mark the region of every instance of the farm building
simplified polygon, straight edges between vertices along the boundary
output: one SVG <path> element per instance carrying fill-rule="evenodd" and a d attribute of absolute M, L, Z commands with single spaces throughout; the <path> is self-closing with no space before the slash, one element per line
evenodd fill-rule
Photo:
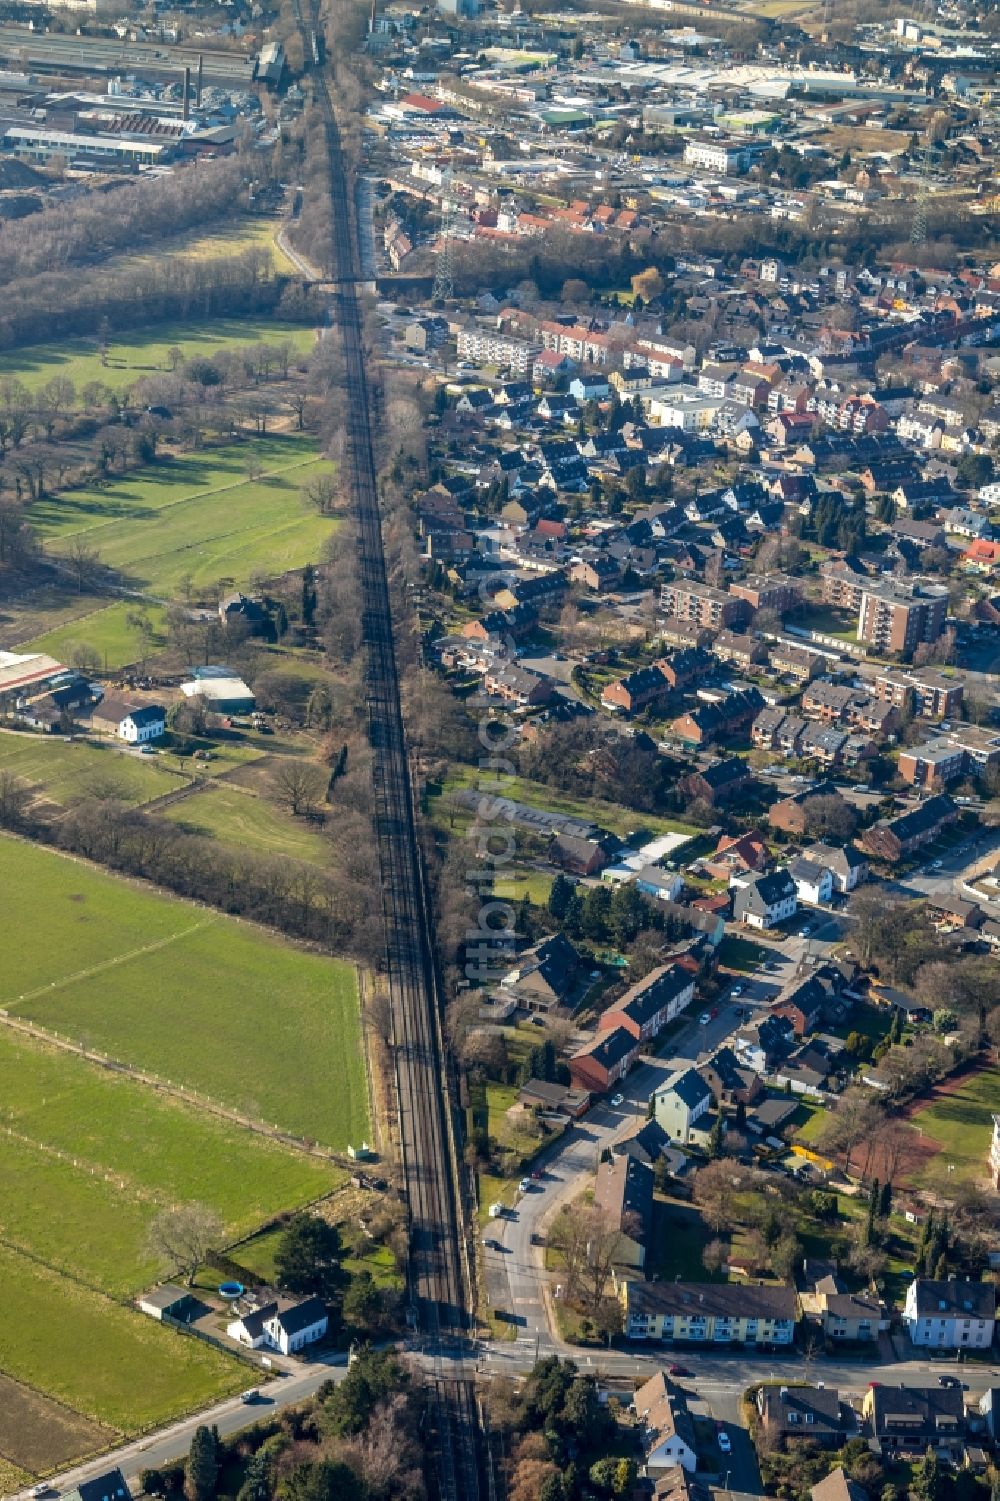
<path fill-rule="evenodd" d="M 244 713 L 252 711 L 256 705 L 255 695 L 246 683 L 238 676 L 214 677 L 197 678 L 181 683 L 181 692 L 188 698 L 201 697 L 207 710 L 221 714 Z"/>
<path fill-rule="evenodd" d="M 49 656 L 37 653 L 23 654 L 0 651 L 0 711 L 12 709 L 19 702 L 47 691 L 67 670 L 65 666 Z"/>
<path fill-rule="evenodd" d="M 138 1305 L 141 1311 L 156 1319 L 161 1321 L 165 1318 L 186 1322 L 194 1309 L 199 1306 L 198 1299 L 187 1289 L 168 1283 L 149 1290 L 138 1298 Z"/>
<path fill-rule="evenodd" d="M 107 698 L 95 709 L 91 719 L 92 727 L 100 733 L 109 734 L 128 743 L 141 745 L 162 737 L 166 727 L 165 711 L 161 705 L 137 705 L 121 699 Z"/>

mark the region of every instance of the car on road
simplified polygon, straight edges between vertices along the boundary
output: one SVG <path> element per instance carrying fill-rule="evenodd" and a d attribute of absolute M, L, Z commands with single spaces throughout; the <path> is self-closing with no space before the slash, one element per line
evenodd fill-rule
<path fill-rule="evenodd" d="M 938 1377 L 938 1386 L 949 1388 L 961 1388 L 962 1384 L 960 1380 L 957 1376 L 949 1375 L 942 1375 Z"/>
<path fill-rule="evenodd" d="M 47 1481 L 43 1481 L 31 1487 L 30 1495 L 37 1498 L 47 1496 L 53 1493 L 53 1488 Z"/>
<path fill-rule="evenodd" d="M 941 868 L 943 863 L 942 859 L 939 858 L 931 862 L 929 869 L 933 870 L 937 870 Z"/>
<path fill-rule="evenodd" d="M 719 1013 L 717 1007 L 712 1007 L 709 1014 L 711 1019 L 716 1019 Z"/>
<path fill-rule="evenodd" d="M 700 1026 L 707 1026 L 710 1022 L 712 1018 L 710 1012 L 702 1012 L 698 1018 L 698 1022 Z"/>
<path fill-rule="evenodd" d="M 260 1398 L 260 1391 L 256 1388 L 245 1390 L 240 1396 L 240 1402 L 246 1405 L 251 1405 L 257 1402 Z"/>
<path fill-rule="evenodd" d="M 610 1103 L 613 1107 L 618 1108 L 624 1104 L 624 1097 L 621 1093 L 617 1093 L 611 1097 Z"/>
<path fill-rule="evenodd" d="M 542 1169 L 536 1169 L 532 1171 L 531 1176 L 532 1181 L 537 1182 L 541 1181 L 543 1177 L 543 1173 Z"/>
<path fill-rule="evenodd" d="M 529 1192 L 532 1186 L 532 1182 L 530 1177 L 523 1177 L 519 1183 L 519 1191 L 523 1194 Z"/>
<path fill-rule="evenodd" d="M 690 1369 L 682 1365 L 671 1365 L 669 1368 L 669 1375 L 676 1377 L 691 1377 L 693 1374 Z"/>
<path fill-rule="evenodd" d="M 724 1454 L 730 1454 L 732 1446 L 730 1437 L 726 1431 L 723 1430 L 718 1433 L 718 1444 L 720 1451 Z"/>
<path fill-rule="evenodd" d="M 742 994 L 743 987 L 741 984 L 733 985 L 732 991 L 732 995 L 737 996 Z"/>

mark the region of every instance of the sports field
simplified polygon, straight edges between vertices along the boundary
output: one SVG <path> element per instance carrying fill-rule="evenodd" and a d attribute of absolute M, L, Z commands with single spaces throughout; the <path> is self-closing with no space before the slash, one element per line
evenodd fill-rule
<path fill-rule="evenodd" d="M 169 459 L 105 486 L 73 491 L 38 502 L 30 508 L 30 519 L 51 551 L 65 550 L 80 537 L 97 549 L 102 561 L 133 585 L 167 597 L 175 594 L 186 577 L 197 589 L 216 585 L 223 577 L 244 585 L 257 569 L 274 575 L 316 559 L 336 523 L 318 513 L 302 492 L 311 478 L 330 467 L 319 458 L 317 445 L 304 438 L 276 436 Z M 260 478 L 248 479 L 248 463 L 260 465 Z"/>
<path fill-rule="evenodd" d="M 59 736 L 6 732 L 0 732 L 0 770 L 10 771 L 36 788 L 50 801 L 64 806 L 85 798 L 115 797 L 128 804 L 138 805 L 183 786 L 183 780 L 152 758 L 141 759 L 77 740 L 68 744 Z"/>
<path fill-rule="evenodd" d="M 47 1028 L 290 1131 L 339 1148 L 368 1134 L 368 1112 L 355 971 L 350 964 L 304 951 L 238 921 L 134 885 L 39 847 L 0 837 L 0 888 L 4 893 L 4 962 L 0 988 L 0 1005 Z M 45 913 L 44 943 L 38 937 L 39 913 Z"/>
<path fill-rule="evenodd" d="M 88 608 L 78 616 L 35 637 L 26 643 L 24 649 L 44 652 L 72 665 L 75 647 L 85 646 L 96 652 L 105 671 L 113 671 L 140 660 L 144 650 L 149 657 L 163 648 L 166 610 L 158 605 L 129 601 Z M 148 647 L 144 647 L 140 637 L 128 624 L 128 616 L 142 613 L 149 619 L 155 635 Z"/>
<path fill-rule="evenodd" d="M 975 1182 L 987 1179 L 993 1114 L 1000 1109 L 1000 1067 L 995 1066 L 968 1073 L 956 1080 L 946 1080 L 936 1087 L 929 1102 L 917 1102 L 909 1113 L 912 1124 L 921 1135 L 925 1152 L 913 1177 L 919 1186 L 946 1192 L 960 1182 Z"/>
<path fill-rule="evenodd" d="M 63 339 L 31 346 L 0 356 L 0 377 L 16 377 L 31 391 L 56 376 L 69 378 L 78 389 L 95 380 L 113 391 L 121 391 L 148 376 L 164 373 L 170 369 L 169 350 L 179 348 L 184 360 L 211 357 L 214 353 L 260 343 L 291 343 L 298 352 L 309 352 L 315 341 L 315 330 L 296 324 L 286 324 L 270 319 L 220 319 L 201 322 L 160 323 L 114 336 L 108 347 L 106 364 L 102 364 L 96 338 Z"/>
<path fill-rule="evenodd" d="M 231 848 L 246 848 L 323 866 L 329 862 L 329 842 L 314 826 L 285 812 L 261 796 L 235 786 L 220 783 L 208 786 L 202 791 L 164 809 L 164 816 L 190 832 L 210 837 Z"/>

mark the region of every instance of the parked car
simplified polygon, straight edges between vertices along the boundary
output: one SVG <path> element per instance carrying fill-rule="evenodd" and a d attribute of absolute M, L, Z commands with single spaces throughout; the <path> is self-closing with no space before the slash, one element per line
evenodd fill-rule
<path fill-rule="evenodd" d="M 703 1026 L 707 1026 L 710 1022 L 712 1018 L 710 1012 L 704 1012 L 699 1015 L 698 1020 L 699 1025 Z"/>
<path fill-rule="evenodd" d="M 624 1097 L 621 1093 L 617 1093 L 611 1097 L 610 1103 L 613 1107 L 618 1108 L 624 1104 Z"/>
<path fill-rule="evenodd" d="M 258 1401 L 260 1397 L 259 1389 L 253 1388 L 243 1392 L 240 1397 L 241 1404 L 252 1405 Z"/>
<path fill-rule="evenodd" d="M 519 1190 L 522 1194 L 527 1192 L 531 1189 L 532 1185 L 530 1177 L 523 1177 L 519 1183 Z"/>
<path fill-rule="evenodd" d="M 718 1433 L 718 1444 L 720 1451 L 724 1454 L 730 1454 L 732 1445 L 730 1437 L 726 1431 L 723 1430 Z"/>

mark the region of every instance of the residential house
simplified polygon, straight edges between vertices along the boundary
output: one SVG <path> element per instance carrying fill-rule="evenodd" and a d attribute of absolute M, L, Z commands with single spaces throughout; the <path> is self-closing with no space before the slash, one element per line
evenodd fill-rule
<path fill-rule="evenodd" d="M 774 827 L 794 835 L 801 835 L 806 832 L 809 813 L 808 805 L 812 799 L 820 797 L 826 798 L 831 797 L 837 798 L 847 810 L 849 805 L 842 799 L 836 785 L 831 782 L 820 782 L 774 803 L 768 811 L 768 822 Z"/>
<path fill-rule="evenodd" d="M 120 1467 L 115 1467 L 98 1476 L 79 1482 L 77 1486 L 63 1492 L 63 1501 L 131 1501 L 131 1494 Z"/>
<path fill-rule="evenodd" d="M 328 1328 L 327 1308 L 319 1297 L 312 1297 L 298 1301 L 284 1299 L 267 1303 L 252 1311 L 247 1311 L 227 1325 L 227 1336 L 252 1349 L 274 1349 L 285 1355 L 292 1354 L 323 1338 Z"/>
<path fill-rule="evenodd" d="M 810 1489 L 810 1501 L 868 1501 L 868 1493 L 863 1486 L 848 1477 L 842 1466 L 838 1467 Z"/>
<path fill-rule="evenodd" d="M 915 1277 L 907 1291 L 904 1306 L 903 1320 L 914 1346 L 953 1349 L 988 1349 L 992 1345 L 996 1314 L 996 1288 L 994 1284 L 955 1278 L 943 1281 Z"/>
<path fill-rule="evenodd" d="M 633 716 L 661 705 L 671 692 L 670 685 L 658 665 L 638 668 L 623 678 L 604 687 L 601 698 L 602 706 L 610 710 Z"/>
<path fill-rule="evenodd" d="M 655 1090 L 652 1098 L 654 1119 L 663 1129 L 672 1141 L 687 1143 L 692 1139 L 693 1128 L 707 1113 L 713 1101 L 712 1091 L 703 1078 L 692 1067 L 674 1073 Z"/>
<path fill-rule="evenodd" d="M 112 735 L 128 744 L 146 744 L 162 737 L 166 728 L 166 713 L 164 707 L 157 705 L 141 705 L 114 698 L 106 698 L 94 709 L 91 719 L 92 727 L 99 732 Z"/>
<path fill-rule="evenodd" d="M 783 1013 L 770 1012 L 753 1021 L 739 1031 L 734 1039 L 735 1053 L 739 1064 L 762 1076 L 773 1072 L 776 1067 L 791 1055 L 795 1046 L 795 1031 L 792 1019 Z"/>
<path fill-rule="evenodd" d="M 751 723 L 761 708 L 763 701 L 758 691 L 753 688 L 745 690 L 736 690 L 713 702 L 707 702 L 672 720 L 670 728 L 673 735 L 690 745 L 702 745 L 737 734 Z"/>
<path fill-rule="evenodd" d="M 581 1119 L 586 1113 L 592 1101 L 589 1092 L 553 1082 L 532 1078 L 518 1090 L 517 1103 L 536 1112 L 560 1115 L 572 1119 Z"/>
<path fill-rule="evenodd" d="M 548 702 L 554 694 L 554 685 L 551 679 L 512 663 L 501 663 L 489 669 L 484 675 L 483 688 L 488 695 L 516 707 L 534 707 Z"/>
<path fill-rule="evenodd" d="M 786 869 L 747 877 L 734 894 L 733 920 L 761 930 L 771 928 L 793 916 L 797 910 L 798 896 L 795 882 Z"/>
<path fill-rule="evenodd" d="M 655 968 L 641 980 L 633 985 L 598 1018 L 598 1027 L 601 1033 L 622 1027 L 639 1042 L 644 1043 L 656 1037 L 665 1025 L 682 1011 L 693 1000 L 695 980 L 693 975 L 677 963 L 668 963 Z"/>
<path fill-rule="evenodd" d="M 654 1177 L 653 1168 L 636 1156 L 621 1154 L 603 1160 L 598 1164 L 594 1192 L 594 1204 L 602 1213 L 605 1223 L 618 1229 L 619 1234 L 614 1253 L 615 1264 L 621 1267 L 643 1268 L 652 1230 Z"/>
<path fill-rule="evenodd" d="M 682 778 L 678 784 L 679 789 L 687 798 L 703 800 L 713 807 L 748 788 L 753 778 L 745 761 L 738 757 L 731 757 L 713 762 L 702 770 L 697 770 Z"/>
<path fill-rule="evenodd" d="M 667 1470 L 679 1467 L 692 1474 L 698 1469 L 697 1442 L 694 1425 L 683 1394 L 668 1378 L 665 1372 L 660 1370 L 638 1388 L 633 1398 L 633 1406 L 639 1426 L 646 1474 L 655 1478 Z"/>
<path fill-rule="evenodd" d="M 565 1004 L 571 995 L 580 970 L 579 954 L 564 934 L 555 934 L 540 940 L 520 955 L 514 967 L 501 981 L 501 989 L 514 996 L 518 1003 L 532 1013 L 546 1014 Z"/>
<path fill-rule="evenodd" d="M 711 654 L 721 662 L 733 664 L 743 671 L 747 671 L 756 666 L 766 664 L 768 660 L 768 649 L 766 644 L 757 636 L 740 633 L 728 629 L 719 631 L 710 646 Z"/>
<path fill-rule="evenodd" d="M 571 1080 L 574 1086 L 598 1094 L 605 1093 L 625 1076 L 639 1056 L 640 1043 L 629 1029 L 619 1026 L 613 1030 L 600 1033 L 590 1042 L 571 1055 L 569 1062 Z"/>
<path fill-rule="evenodd" d="M 784 987 L 770 1007 L 770 1015 L 787 1019 L 791 1023 L 795 1036 L 801 1038 L 816 1030 L 820 1024 L 827 997 L 826 989 L 811 975 L 797 978 Z"/>
<path fill-rule="evenodd" d="M 848 1293 L 823 1291 L 818 1294 L 821 1327 L 827 1340 L 833 1343 L 877 1344 L 880 1331 L 887 1329 L 889 1324 L 886 1308 L 877 1294 L 869 1292 Z"/>
<path fill-rule="evenodd" d="M 621 568 L 614 558 L 602 556 L 575 563 L 570 567 L 569 576 L 572 582 L 579 583 L 595 593 L 604 593 L 617 587 L 621 581 Z"/>
<path fill-rule="evenodd" d="M 717 1103 L 752 1106 L 765 1092 L 762 1077 L 751 1068 L 742 1063 L 730 1047 L 719 1048 L 706 1063 L 699 1065 L 698 1071 L 710 1088 Z"/>
<path fill-rule="evenodd" d="M 593 837 L 563 833 L 556 833 L 548 848 L 549 859 L 567 872 L 579 876 L 590 876 L 596 874 L 610 862 L 611 849 L 616 842 L 611 836 Z"/>
<path fill-rule="evenodd" d="M 929 1448 L 948 1457 L 959 1458 L 966 1431 L 964 1394 L 960 1387 L 926 1387 L 873 1383 L 865 1391 L 862 1403 L 862 1416 L 867 1421 L 876 1451 L 891 1459 L 897 1452 L 922 1458 Z"/>
<path fill-rule="evenodd" d="M 712 878 L 730 880 L 733 876 L 751 872 L 762 873 L 770 869 L 774 862 L 766 842 L 756 830 L 750 830 L 743 834 L 735 836 L 721 836 L 713 854 L 701 862 L 703 868 Z"/>
<path fill-rule="evenodd" d="M 833 889 L 842 894 L 848 893 L 868 879 L 868 863 L 864 855 L 852 844 L 834 846 L 824 842 L 818 842 L 804 848 L 802 853 L 805 858 L 828 869 L 832 877 Z"/>
<path fill-rule="evenodd" d="M 811 905 L 823 905 L 830 902 L 833 889 L 832 871 L 804 856 L 798 856 L 789 861 L 788 872 L 794 882 L 798 901 Z"/>
<path fill-rule="evenodd" d="M 262 601 L 249 598 L 239 591 L 223 598 L 218 605 L 218 614 L 221 623 L 227 627 L 238 622 L 243 624 L 251 635 L 259 635 L 268 623 L 268 613 Z"/>
<path fill-rule="evenodd" d="M 957 819 L 959 808 L 945 793 L 928 799 L 917 807 L 887 820 L 882 820 L 865 830 L 861 837 L 862 848 L 872 856 L 890 863 L 895 863 L 914 852 L 937 836 L 939 832 Z"/>
<path fill-rule="evenodd" d="M 838 1389 L 828 1387 L 773 1385 L 764 1382 L 757 1390 L 756 1405 L 762 1428 L 770 1444 L 783 1448 L 789 1439 L 796 1440 L 807 1439 L 823 1448 L 840 1449 L 849 1438 L 857 1435 L 857 1420 L 849 1403 L 841 1398 Z"/>
<path fill-rule="evenodd" d="M 786 1347 L 792 1345 L 798 1317 L 798 1300 L 794 1289 L 780 1286 L 673 1282 L 647 1283 L 625 1279 L 619 1282 L 620 1296 L 625 1312 L 625 1335 L 629 1340 L 662 1341 L 678 1345 L 715 1346 L 738 1345 L 761 1348 Z"/>

